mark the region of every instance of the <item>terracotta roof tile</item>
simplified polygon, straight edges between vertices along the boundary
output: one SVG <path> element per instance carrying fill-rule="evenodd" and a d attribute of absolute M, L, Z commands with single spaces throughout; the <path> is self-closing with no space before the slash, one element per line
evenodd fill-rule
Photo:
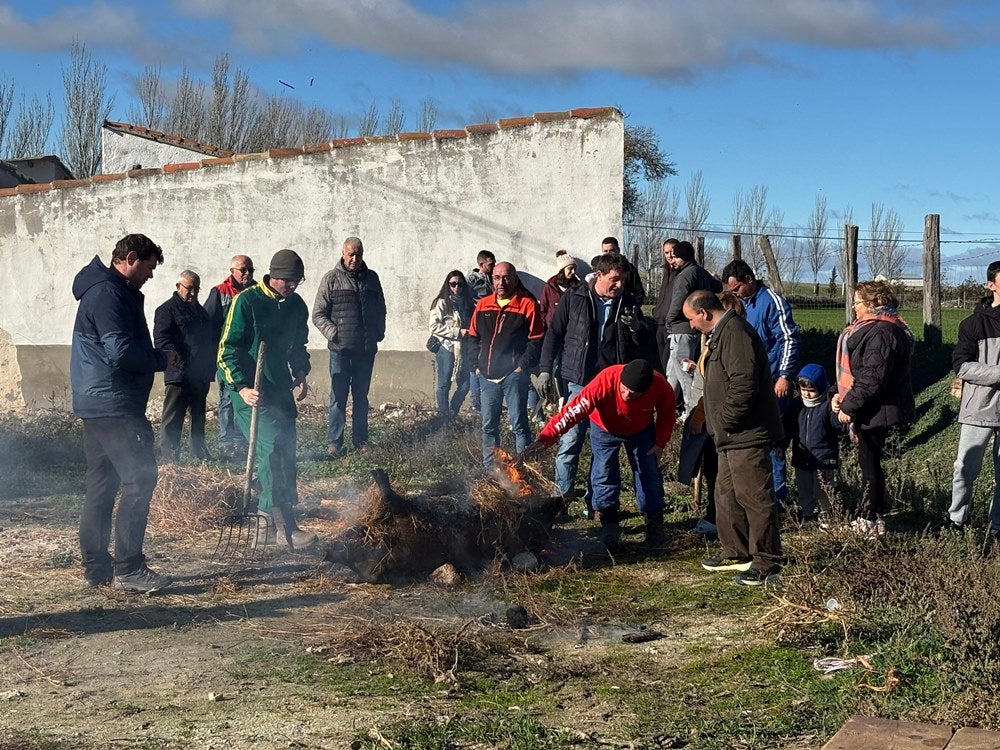
<path fill-rule="evenodd" d="M 74 179 L 72 180 L 56 180 L 51 183 L 53 189 L 63 189 L 87 186 L 91 183 L 88 179 Z"/>
<path fill-rule="evenodd" d="M 330 146 L 334 149 L 359 145 L 364 145 L 366 142 L 365 138 L 342 138 L 340 139 L 335 139 L 330 142 Z"/>
<path fill-rule="evenodd" d="M 106 174 L 100 174 L 92 176 L 90 179 L 92 183 L 108 182 L 125 179 L 128 176 L 124 173 L 108 173 Z"/>
<path fill-rule="evenodd" d="M 185 171 L 191 171 L 201 169 L 202 165 L 201 162 L 185 162 L 183 163 L 175 163 L 164 165 L 163 168 L 163 173 L 173 173 Z"/>
<path fill-rule="evenodd" d="M 268 158 L 268 152 L 250 152 L 248 153 L 243 153 L 237 154 L 230 158 L 237 162 L 264 160 Z"/>
<path fill-rule="evenodd" d="M 0 197 L 10 197 L 16 195 L 17 193 L 16 187 L 12 187 L 10 188 L 0 188 Z"/>
<path fill-rule="evenodd" d="M 431 133 L 427 132 L 402 132 L 398 134 L 398 140 L 401 142 L 419 140 L 429 140 L 433 137 Z"/>
<path fill-rule="evenodd" d="M 612 107 L 599 107 L 597 108 L 580 108 L 571 110 L 572 117 L 585 119 L 603 116 L 609 116 L 619 111 Z"/>
<path fill-rule="evenodd" d="M 468 132 L 463 129 L 443 129 L 433 131 L 434 138 L 438 140 L 468 138 Z"/>
<path fill-rule="evenodd" d="M 534 118 L 536 122 L 548 122 L 569 119 L 573 116 L 570 111 L 565 111 L 563 112 L 547 112 L 535 113 Z"/>
<path fill-rule="evenodd" d="M 126 174 L 130 178 L 140 178 L 162 174 L 162 168 L 140 168 L 136 169 L 127 170 Z"/>
<path fill-rule="evenodd" d="M 231 165 L 235 164 L 235 158 L 231 156 L 230 157 L 214 158 L 205 159 L 201 161 L 203 167 L 207 167 L 214 166 Z"/>
<path fill-rule="evenodd" d="M 233 155 L 232 151 L 182 137 L 178 135 L 171 135 L 141 126 L 125 123 L 105 120 L 103 126 L 108 129 L 117 132 L 125 133 L 150 140 L 199 152 L 207 155 L 220 157 Z"/>
<path fill-rule="evenodd" d="M 516 118 L 506 118 L 498 120 L 498 125 L 500 129 L 507 129 L 517 127 L 522 127 L 530 125 L 534 125 L 536 121 L 534 117 L 520 117 Z"/>
<path fill-rule="evenodd" d="M 304 154 L 303 148 L 272 148 L 267 151 L 268 157 L 273 159 L 280 158 L 284 158 L 296 156 L 300 156 Z"/>
<path fill-rule="evenodd" d="M 499 131 L 499 125 L 492 123 L 486 123 L 482 124 L 467 125 L 466 130 L 470 135 L 484 135 L 494 133 Z"/>
<path fill-rule="evenodd" d="M 310 154 L 330 152 L 332 148 L 330 143 L 323 143 L 321 144 L 314 144 L 303 146 L 303 154 Z"/>
<path fill-rule="evenodd" d="M 23 184 L 16 186 L 15 190 L 19 194 L 25 194 L 43 192 L 48 192 L 51 188 L 51 183 L 43 183 L 39 184 Z"/>

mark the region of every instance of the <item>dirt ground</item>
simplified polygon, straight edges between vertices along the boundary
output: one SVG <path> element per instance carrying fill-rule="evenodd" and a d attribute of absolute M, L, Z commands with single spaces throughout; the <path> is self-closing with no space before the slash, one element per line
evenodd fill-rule
<path fill-rule="evenodd" d="M 320 561 L 321 547 L 301 554 L 270 546 L 259 561 L 227 567 L 214 564 L 215 532 L 181 537 L 150 527 L 145 548 L 152 568 L 174 575 L 175 585 L 154 596 L 82 589 L 76 528 L 81 488 L 73 476 L 40 481 L 35 498 L 13 491 L 0 494 L 0 565 L 5 581 L 0 593 L 0 637 L 6 653 L 0 664 L 0 748 L 289 748 L 349 747 L 356 734 L 411 717 L 454 717 L 464 710 L 455 676 L 442 664 L 437 685 L 368 659 L 342 646 L 344 632 L 365 633 L 364 627 L 377 622 L 389 630 L 414 625 L 467 634 L 478 642 L 495 633 L 506 644 L 496 670 L 517 671 L 522 683 L 536 675 L 566 674 L 549 698 L 556 711 L 555 723 L 587 739 L 602 735 L 613 747 L 621 709 L 612 708 L 605 697 L 572 678 L 605 658 L 638 623 L 617 621 L 614 614 L 593 618 L 581 607 L 579 617 L 538 623 L 514 634 L 503 621 L 510 601 L 495 578 L 450 588 L 431 583 L 399 587 L 359 584 L 347 570 Z M 740 623 L 707 615 L 700 620 L 641 623 L 665 632 L 663 640 L 631 646 L 657 667 L 671 664 L 693 643 L 715 644 L 732 638 Z M 305 484 L 303 525 L 330 539 L 338 527 L 326 505 L 357 489 L 327 479 Z M 596 540 L 579 527 L 555 529 L 551 565 L 578 565 L 604 557 Z M 676 583 L 697 574 L 691 565 L 653 567 L 651 575 Z M 46 467 L 22 467 L 14 481 L 31 483 Z M 495 709 L 510 716 L 527 708 L 508 704 Z"/>

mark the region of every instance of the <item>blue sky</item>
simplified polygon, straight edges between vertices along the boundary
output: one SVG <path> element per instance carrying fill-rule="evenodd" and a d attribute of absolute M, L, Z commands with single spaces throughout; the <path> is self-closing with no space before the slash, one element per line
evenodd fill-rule
<path fill-rule="evenodd" d="M 403 102 L 411 129 L 423 98 L 433 98 L 439 109 L 437 127 L 455 127 L 487 119 L 588 106 L 617 105 L 633 124 L 652 127 L 680 173 L 670 181 L 679 190 L 700 169 L 712 206 L 709 222 L 723 228 L 731 223 L 733 196 L 762 184 L 789 229 L 805 224 L 818 193 L 825 194 L 832 213 L 830 234 L 838 234 L 841 213 L 849 206 L 864 235 L 871 203 L 878 200 L 902 216 L 905 242 L 919 247 L 925 213 L 940 213 L 945 266 L 956 282 L 1000 256 L 1000 232 L 997 80 L 1000 75 L 1000 4 L 985 1 L 877 0 L 440 0 L 163 0 L 157 3 L 78 0 L 0 1 L 0 76 L 13 80 L 20 94 L 51 91 L 58 107 L 61 92 L 60 67 L 75 36 L 108 66 L 110 87 L 117 93 L 112 118 L 125 119 L 134 75 L 153 62 L 171 79 L 184 67 L 208 80 L 215 55 L 226 51 L 263 92 L 284 92 L 356 120 L 374 97 L 384 113 L 394 98 Z M 278 79 L 297 86 L 289 92 Z"/>

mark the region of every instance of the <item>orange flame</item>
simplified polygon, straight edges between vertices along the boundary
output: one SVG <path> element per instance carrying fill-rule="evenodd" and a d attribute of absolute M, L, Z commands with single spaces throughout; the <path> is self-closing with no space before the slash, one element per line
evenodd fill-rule
<path fill-rule="evenodd" d="M 535 490 L 527 480 L 525 475 L 514 462 L 513 457 L 503 450 L 499 448 L 494 448 L 494 455 L 500 468 L 502 468 L 513 487 L 518 497 L 527 497 L 536 494 Z"/>

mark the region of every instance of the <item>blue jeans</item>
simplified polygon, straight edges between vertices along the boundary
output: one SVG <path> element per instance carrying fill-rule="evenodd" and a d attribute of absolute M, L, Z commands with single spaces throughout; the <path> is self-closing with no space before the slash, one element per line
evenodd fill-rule
<path fill-rule="evenodd" d="M 470 379 L 467 366 L 467 360 L 463 357 L 459 357 L 459 371 L 455 371 L 456 358 L 455 353 L 442 345 L 435 354 L 436 387 L 435 391 L 437 408 L 439 415 L 457 415 L 470 388 Z M 452 378 L 457 386 L 449 402 L 449 394 Z"/>
<path fill-rule="evenodd" d="M 346 418 L 347 400 L 350 393 L 353 405 L 352 428 L 352 443 L 356 449 L 368 442 L 368 422 L 369 406 L 368 393 L 370 386 L 375 356 L 375 352 L 353 352 L 346 350 L 340 352 L 330 351 L 330 368 L 331 386 L 328 415 L 328 444 L 336 447 L 338 451 L 342 449 Z"/>
<path fill-rule="evenodd" d="M 655 445 L 655 429 L 652 424 L 635 435 L 626 437 L 616 436 L 606 431 L 595 423 L 591 423 L 590 442 L 593 455 L 590 476 L 593 489 L 593 510 L 600 511 L 618 509 L 620 505 L 621 479 L 619 448 L 624 445 L 633 474 L 637 507 L 640 512 L 662 511 L 664 507 L 664 497 L 663 480 L 656 457 L 647 453 Z"/>
<path fill-rule="evenodd" d="M 588 419 L 576 424 L 560 438 L 555 458 L 555 481 L 562 495 L 566 495 L 573 491 L 578 470 L 581 451 L 586 438 L 590 420 Z M 577 395 L 583 389 L 582 385 L 570 382 L 567 386 L 568 390 L 566 394 L 567 402 Z M 587 507 L 590 507 L 590 501 L 592 494 L 592 489 L 588 480 L 586 493 Z"/>
<path fill-rule="evenodd" d="M 507 407 L 508 415 L 515 437 L 516 452 L 521 452 L 530 444 L 532 439 L 527 411 L 528 374 L 523 372 L 511 372 L 497 384 L 480 375 L 482 434 L 482 451 L 484 467 L 491 468 L 494 463 L 493 449 L 500 445 L 500 427 L 502 408 L 505 402 Z"/>

